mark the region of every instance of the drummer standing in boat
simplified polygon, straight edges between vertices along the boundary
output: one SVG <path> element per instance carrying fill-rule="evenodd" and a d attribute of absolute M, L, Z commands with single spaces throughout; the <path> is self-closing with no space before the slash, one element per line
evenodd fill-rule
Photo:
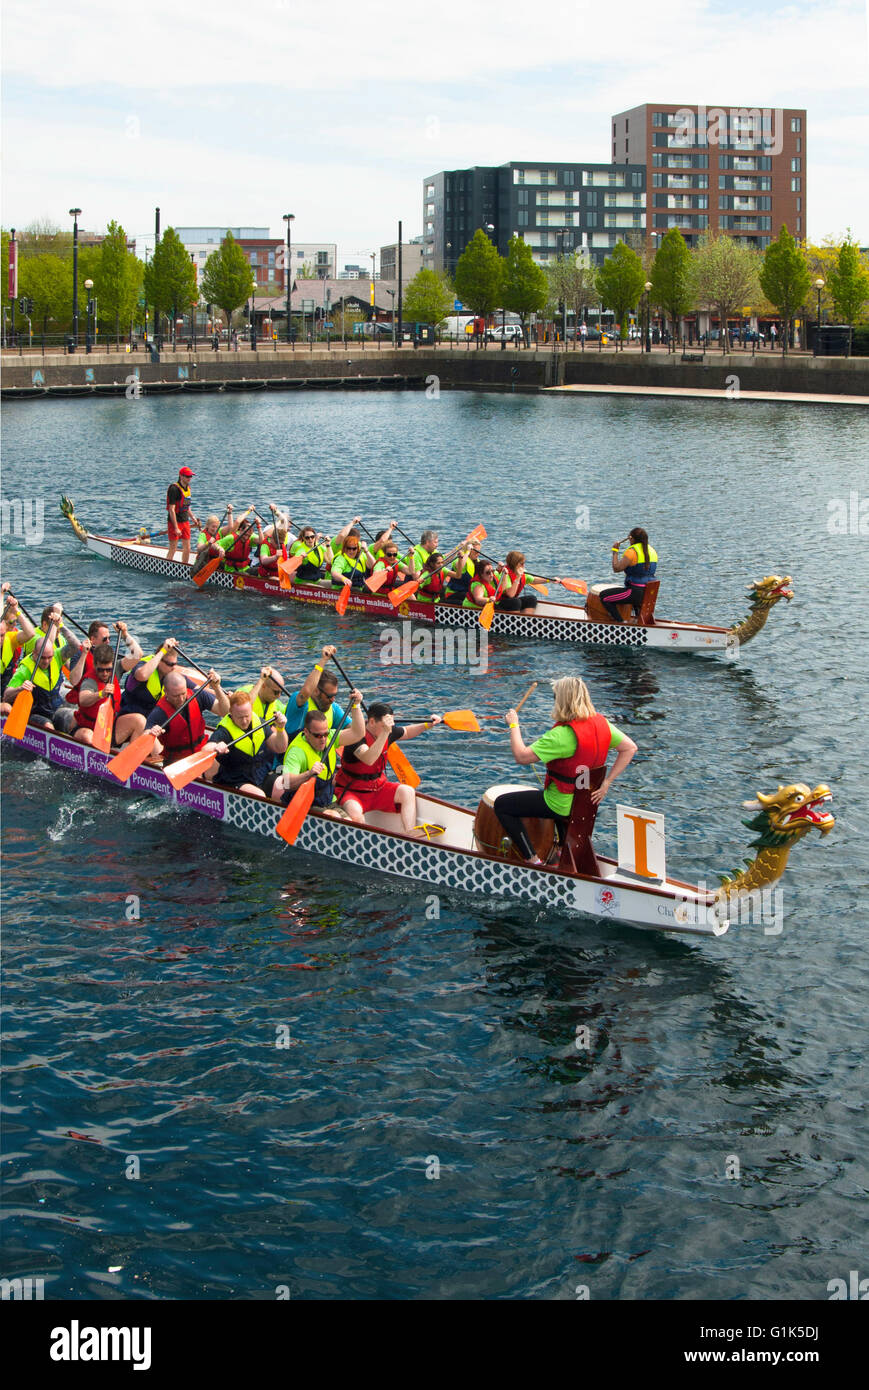
<path fill-rule="evenodd" d="M 200 528 L 200 523 L 191 510 L 190 498 L 191 490 L 190 480 L 195 476 L 193 470 L 185 466 L 180 469 L 177 481 L 169 486 L 167 493 L 167 529 L 169 541 L 167 552 L 167 560 L 173 560 L 178 539 L 182 542 L 182 562 L 187 564 L 190 558 L 191 536 L 190 524 L 191 520 Z"/>

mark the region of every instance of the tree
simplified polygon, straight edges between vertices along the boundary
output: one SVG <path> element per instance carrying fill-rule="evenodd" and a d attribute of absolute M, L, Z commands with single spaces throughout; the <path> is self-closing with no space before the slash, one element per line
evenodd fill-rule
<path fill-rule="evenodd" d="M 641 257 L 624 243 L 620 241 L 598 271 L 597 282 L 602 303 L 614 312 L 621 326 L 620 333 L 622 340 L 627 339 L 629 314 L 635 309 L 643 292 L 646 279 Z"/>
<path fill-rule="evenodd" d="M 72 269 L 70 261 L 58 255 L 41 254 L 21 262 L 19 273 L 19 292 L 32 298 L 34 302 L 33 321 L 43 326 L 43 331 L 47 330 L 48 320 L 54 320 L 57 326 L 53 331 L 61 332 L 70 326 L 72 318 Z"/>
<path fill-rule="evenodd" d="M 231 316 L 249 297 L 254 287 L 253 274 L 241 248 L 235 241 L 232 233 L 228 231 L 219 248 L 208 257 L 201 279 L 200 292 L 205 301 L 220 307 L 226 315 L 227 324 L 231 324 Z"/>
<path fill-rule="evenodd" d="M 144 267 L 143 280 L 147 301 L 155 306 L 155 332 L 159 334 L 159 323 L 161 314 L 171 313 L 173 338 L 175 334 L 175 323 L 180 308 L 186 308 L 197 299 L 196 273 L 193 263 L 174 229 L 170 227 L 166 229 L 154 251 L 151 261 Z M 251 284 L 250 271 L 247 267 L 248 289 Z M 218 298 L 213 302 L 221 303 Z"/>
<path fill-rule="evenodd" d="M 769 300 L 778 310 L 782 318 L 782 353 L 787 354 L 791 325 L 795 314 L 806 301 L 811 285 L 811 277 L 805 254 L 789 233 L 786 226 L 782 225 L 778 238 L 770 244 L 764 255 L 759 277 L 761 288 Z"/>
<path fill-rule="evenodd" d="M 456 294 L 476 316 L 487 317 L 500 305 L 503 295 L 504 263 L 490 239 L 482 229 L 478 229 L 458 260 L 455 275 Z"/>
<path fill-rule="evenodd" d="M 422 268 L 409 283 L 404 293 L 402 308 L 404 318 L 409 320 L 438 325 L 451 311 L 454 297 L 447 275 Z"/>
<path fill-rule="evenodd" d="M 2 276 L 2 306 L 4 309 L 8 307 L 10 302 L 8 291 L 9 247 L 11 239 L 11 233 L 4 228 L 2 231 L 2 263 L 0 263 L 0 276 Z"/>
<path fill-rule="evenodd" d="M 861 259 L 859 249 L 851 240 L 849 235 L 839 250 L 836 265 L 828 274 L 828 285 L 837 315 L 851 327 L 860 318 L 869 300 L 869 269 Z"/>
<path fill-rule="evenodd" d="M 727 235 L 718 233 L 705 233 L 695 250 L 691 254 L 689 283 L 692 297 L 699 306 L 718 313 L 722 354 L 727 351 L 727 320 L 758 296 L 758 253 L 752 248 L 741 245 Z"/>
<path fill-rule="evenodd" d="M 104 321 L 114 325 L 117 343 L 120 338 L 120 323 L 128 324 L 133 315 L 140 293 L 144 267 L 134 254 L 128 251 L 126 233 L 116 221 L 109 221 L 107 233 L 101 245 L 99 267 L 94 278 L 97 288 L 100 316 Z"/>
<path fill-rule="evenodd" d="M 527 346 L 527 319 L 530 314 L 543 312 L 549 295 L 549 287 L 545 271 L 534 262 L 530 245 L 520 238 L 514 235 L 510 240 L 506 257 L 503 264 L 503 280 L 502 295 L 503 307 L 517 314 L 520 320 L 524 342 Z"/>
<path fill-rule="evenodd" d="M 572 309 L 576 326 L 584 310 L 599 302 L 597 271 L 591 262 L 587 251 L 581 248 L 567 256 L 558 256 L 556 260 L 548 263 L 545 269 L 548 285 L 549 298 L 548 304 L 552 306 L 552 313 L 557 312 L 558 305 L 563 301 L 566 309 Z"/>
<path fill-rule="evenodd" d="M 41 218 L 33 221 L 18 234 L 21 243 L 20 256 L 29 258 L 42 255 L 54 255 L 64 259 L 73 257 L 73 236 L 72 229 L 63 229 L 49 219 Z"/>
<path fill-rule="evenodd" d="M 650 297 L 672 323 L 673 340 L 679 340 L 679 319 L 692 308 L 690 273 L 690 252 L 679 228 L 672 228 L 663 238 L 653 261 L 649 278 L 652 285 Z"/>

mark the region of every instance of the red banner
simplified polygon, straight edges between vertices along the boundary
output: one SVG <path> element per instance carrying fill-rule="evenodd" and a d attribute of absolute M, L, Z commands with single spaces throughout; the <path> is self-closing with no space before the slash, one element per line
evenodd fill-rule
<path fill-rule="evenodd" d="M 8 288 L 8 293 L 10 301 L 16 300 L 18 293 L 17 241 L 12 239 L 9 243 Z"/>

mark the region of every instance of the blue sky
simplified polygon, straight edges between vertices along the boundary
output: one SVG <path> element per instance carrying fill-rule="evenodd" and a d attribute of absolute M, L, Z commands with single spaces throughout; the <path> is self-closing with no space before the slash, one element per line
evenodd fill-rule
<path fill-rule="evenodd" d="M 691 0 L 623 0 L 616 10 L 583 1 L 552 0 L 538 11 L 525 0 L 442 0 L 437 6 L 337 0 L 325 8 L 290 0 L 262 0 L 249 13 L 227 0 L 190 7 L 164 0 L 128 10 L 113 0 L 91 0 L 85 8 L 51 0 L 3 0 L 3 225 L 23 226 L 39 216 L 66 226 L 68 207 L 81 206 L 83 226 L 100 231 L 115 216 L 133 236 L 152 230 L 155 204 L 162 208 L 162 225 L 262 224 L 283 235 L 282 213 L 293 212 L 298 241 L 338 241 L 340 262 L 357 260 L 395 238 L 399 217 L 407 237 L 422 231 L 422 179 L 438 169 L 516 160 L 608 160 L 611 114 L 644 101 L 807 108 L 808 233 L 815 240 L 850 228 L 863 245 L 869 242 L 869 49 L 866 0 L 762 6 Z"/>

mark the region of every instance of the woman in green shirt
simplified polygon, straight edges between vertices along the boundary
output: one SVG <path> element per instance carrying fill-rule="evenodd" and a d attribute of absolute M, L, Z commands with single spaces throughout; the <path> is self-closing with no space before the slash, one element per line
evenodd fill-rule
<path fill-rule="evenodd" d="M 594 808 L 600 803 L 614 780 L 630 762 L 637 750 L 635 742 L 595 710 L 585 683 L 577 677 L 565 677 L 551 683 L 555 699 L 552 728 L 528 747 L 523 740 L 516 710 L 510 709 L 504 717 L 510 731 L 511 750 L 517 763 L 527 765 L 543 762 L 547 769 L 544 788 L 503 794 L 494 800 L 494 810 L 502 826 L 530 865 L 539 866 L 543 863 L 534 852 L 523 823 L 525 817 L 553 819 L 559 845 L 563 845 L 577 793 L 588 791 Z M 617 755 L 611 774 L 594 779 L 594 771 L 605 768 L 610 749 L 617 749 Z"/>

